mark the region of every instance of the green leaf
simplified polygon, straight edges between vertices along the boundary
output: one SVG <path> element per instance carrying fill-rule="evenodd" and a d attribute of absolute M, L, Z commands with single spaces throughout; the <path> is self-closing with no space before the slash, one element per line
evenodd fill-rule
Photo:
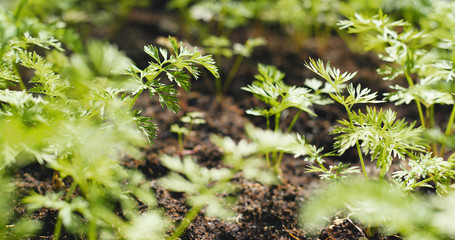
<path fill-rule="evenodd" d="M 317 62 L 311 58 L 310 57 L 310 62 L 305 64 L 306 67 L 315 73 L 320 76 L 328 82 L 336 89 L 340 85 L 351 80 L 356 74 L 356 72 L 352 73 L 345 72 L 341 74 L 340 70 L 336 68 L 330 68 L 330 63 L 328 62 L 325 67 L 322 61 L 323 60 L 318 59 Z"/>
<path fill-rule="evenodd" d="M 341 127 L 335 127 L 331 134 L 340 134 L 334 138 L 336 141 L 334 145 L 342 155 L 348 148 L 354 146 L 358 140 L 362 149 L 365 154 L 371 154 L 371 161 L 378 160 L 377 164 L 382 170 L 382 174 L 385 174 L 392 163 L 393 158 L 397 157 L 404 160 L 406 156 L 413 157 L 412 151 L 422 152 L 426 150 L 427 146 L 422 136 L 423 132 L 423 127 L 414 128 L 415 123 L 408 124 L 402 119 L 396 121 L 396 113 L 391 110 L 382 111 L 382 109 L 378 111 L 374 108 L 367 107 L 366 115 L 360 111 L 357 113 L 353 112 L 351 117 L 352 124 L 346 120 L 340 121 Z"/>
<path fill-rule="evenodd" d="M 385 99 L 395 103 L 396 105 L 407 104 L 411 103 L 413 101 L 419 101 L 423 104 L 428 108 L 433 105 L 437 104 L 452 105 L 454 104 L 453 95 L 450 93 L 445 91 L 441 91 L 437 89 L 431 88 L 431 86 L 425 85 L 417 84 L 407 88 L 402 87 L 398 85 L 391 86 L 392 90 L 393 89 L 397 91 L 390 93 L 385 93 Z"/>
<path fill-rule="evenodd" d="M 130 222 L 122 231 L 127 240 L 159 240 L 165 238 L 164 231 L 168 228 L 169 222 L 165 220 L 159 212 L 155 211 L 149 211 L 139 216 L 135 216 Z"/>
<path fill-rule="evenodd" d="M 0 63 L 0 89 L 4 89 L 10 85 L 13 85 L 21 81 L 20 77 L 16 74 L 14 72 L 11 68 L 5 64 Z"/>
<path fill-rule="evenodd" d="M 140 111 L 135 111 L 134 114 L 135 115 L 134 119 L 136 122 L 138 128 L 144 135 L 147 139 L 150 146 L 154 144 L 154 140 L 158 137 L 157 136 L 158 127 L 156 123 L 152 121 L 153 119 L 152 117 L 148 117 L 140 116 Z"/>
<path fill-rule="evenodd" d="M 161 85 L 155 89 L 153 89 L 157 92 L 155 93 L 158 94 L 160 103 L 163 108 L 165 107 L 175 113 L 180 109 L 179 102 L 175 88 L 172 87 L 174 86 L 168 85 Z M 151 98 L 154 94 L 151 90 L 150 94 Z"/>
<path fill-rule="evenodd" d="M 159 52 L 157 48 L 151 45 L 146 45 L 148 46 L 144 46 L 144 52 L 148 54 L 150 56 L 159 64 L 161 63 Z"/>
<path fill-rule="evenodd" d="M 68 87 L 68 83 L 61 76 L 57 74 L 52 70 L 52 66 L 40 56 L 33 52 L 28 52 L 24 50 L 19 50 L 17 55 L 19 60 L 19 62 L 22 66 L 33 69 L 35 70 L 34 75 L 30 80 L 31 83 L 38 83 L 30 90 L 33 92 L 42 93 L 54 97 L 58 96 L 62 97 L 64 93 L 63 93 Z"/>
<path fill-rule="evenodd" d="M 380 100 L 375 100 L 377 96 L 377 92 L 371 93 L 370 94 L 371 90 L 367 88 L 362 88 L 360 84 L 355 88 L 354 88 L 353 84 L 350 84 L 347 89 L 347 90 L 349 94 L 347 98 L 343 101 L 346 105 L 350 106 L 361 103 L 380 103 L 385 102 Z"/>

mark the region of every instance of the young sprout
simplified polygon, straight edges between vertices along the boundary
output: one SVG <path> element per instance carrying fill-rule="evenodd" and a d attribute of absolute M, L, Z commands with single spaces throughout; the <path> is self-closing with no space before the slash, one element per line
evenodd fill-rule
<path fill-rule="evenodd" d="M 194 125 L 199 125 L 204 124 L 207 122 L 203 119 L 204 115 L 204 114 L 200 112 L 189 112 L 184 116 L 180 118 L 180 122 L 186 123 L 187 126 L 183 126 L 181 127 L 177 124 L 173 124 L 171 127 L 170 131 L 178 134 L 178 139 L 180 153 L 184 148 L 184 144 L 186 140 L 187 139 L 182 136 L 188 136 L 192 131 L 192 127 L 193 129 Z"/>
<path fill-rule="evenodd" d="M 267 104 L 269 108 L 262 108 L 258 107 L 245 111 L 251 115 L 265 117 L 266 121 L 267 130 L 273 129 L 273 131 L 277 132 L 281 131 L 280 126 L 283 111 L 293 107 L 299 110 L 293 117 L 290 124 L 286 128 L 285 132 L 290 132 L 296 122 L 302 111 L 314 116 L 316 115 L 311 108 L 315 104 L 323 105 L 333 102 L 322 94 L 332 93 L 335 90 L 328 84 L 324 84 L 316 79 L 306 80 L 304 84 L 308 87 L 302 87 L 290 86 L 284 83 L 285 74 L 273 66 L 258 64 L 258 68 L 259 74 L 255 75 L 256 80 L 246 87 L 242 87 L 243 90 L 253 93 L 255 97 Z M 273 167 L 278 174 L 280 167 L 284 151 L 282 150 L 269 151 L 266 155 L 266 159 Z M 274 120 L 274 125 L 272 128 L 270 120 L 273 116 Z M 272 151 L 271 157 L 269 156 Z"/>
<path fill-rule="evenodd" d="M 221 77 L 216 78 L 215 85 L 215 92 L 219 101 L 221 100 L 223 95 L 225 94 L 232 82 L 239 69 L 244 58 L 249 58 L 253 52 L 254 49 L 258 47 L 266 44 L 266 40 L 260 37 L 254 38 L 248 38 L 244 44 L 234 43 L 232 47 L 230 40 L 225 37 L 210 36 L 205 40 L 203 42 L 204 48 L 205 46 L 207 52 L 214 55 L 218 63 L 221 63 L 221 57 L 230 58 L 235 55 L 237 56 L 226 78 L 223 84 Z"/>
<path fill-rule="evenodd" d="M 229 196 L 236 191 L 236 185 L 231 181 L 236 172 L 228 168 L 212 168 L 210 169 L 197 165 L 192 157 L 187 155 L 181 159 L 177 157 L 164 155 L 160 157 L 163 164 L 172 171 L 166 176 L 159 180 L 159 185 L 172 191 L 186 194 L 187 203 L 192 207 L 186 214 L 185 218 L 180 222 L 173 233 L 168 239 L 171 240 L 179 239 L 179 237 L 187 228 L 190 224 L 199 214 L 201 210 L 204 210 L 205 215 L 209 217 L 218 217 L 226 220 L 230 219 L 235 215 L 231 205 L 236 200 Z"/>

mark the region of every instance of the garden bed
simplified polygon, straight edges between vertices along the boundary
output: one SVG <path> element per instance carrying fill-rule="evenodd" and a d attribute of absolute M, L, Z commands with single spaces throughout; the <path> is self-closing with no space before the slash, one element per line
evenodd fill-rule
<path fill-rule="evenodd" d="M 143 110 L 143 115 L 155 118 L 160 130 L 155 144 L 149 149 L 144 149 L 147 158 L 142 161 L 126 158 L 122 164 L 130 168 L 139 168 L 151 181 L 151 188 L 155 190 L 159 205 L 170 219 L 177 222 L 182 220 L 188 210 L 183 196 L 159 187 L 154 180 L 166 175 L 168 169 L 160 164 L 159 155 L 164 154 L 174 155 L 178 153 L 177 135 L 168 131 L 171 125 L 175 123 L 187 112 L 202 112 L 207 123 L 196 128 L 194 134 L 187 139 L 185 149 L 196 159 L 198 164 L 209 168 L 223 166 L 221 152 L 209 139 L 212 134 L 229 136 L 237 140 L 245 138 L 244 127 L 247 121 L 265 127 L 265 123 L 262 119 L 244 114 L 245 110 L 261 103 L 239 88 L 250 83 L 256 73 L 256 63 L 265 63 L 275 65 L 286 73 L 289 84 L 297 84 L 312 74 L 302 66 L 309 57 L 322 57 L 346 71 L 359 71 L 357 81 L 376 87 L 380 81 L 375 71 L 378 63 L 374 56 L 356 55 L 351 52 L 341 39 L 335 36 L 329 38 L 324 49 L 316 51 L 315 39 L 308 39 L 308 44 L 297 51 L 294 47 L 282 43 L 288 41 L 286 37 L 273 30 L 265 34 L 268 44 L 257 51 L 241 68 L 239 74 L 221 103 L 217 103 L 215 97 L 202 80 L 194 81 L 191 93 L 184 93 L 181 97 L 182 109 L 178 114 L 174 114 L 160 107 L 156 99 L 150 99 L 146 96 L 142 97 L 136 107 Z M 321 182 L 316 174 L 305 173 L 306 163 L 302 160 L 286 156 L 282 164 L 283 177 L 281 185 L 268 186 L 239 177 L 235 181 L 240 187 L 236 209 L 237 219 L 232 222 L 198 216 L 180 239 L 312 239 L 316 237 L 307 235 L 302 229 L 298 219 L 301 205 Z M 132 21 L 120 29 L 114 43 L 118 45 L 140 66 L 145 66 L 144 53 L 138 51 L 144 43 L 156 45 L 156 39 L 173 33 L 157 31 L 159 22 L 149 22 L 160 10 L 144 12 L 131 12 Z M 333 144 L 333 139 L 329 135 L 330 127 L 345 114 L 342 109 L 332 105 L 316 108 L 318 118 L 303 114 L 294 127 L 316 145 L 330 148 Z M 42 194 L 58 190 L 60 186 L 55 183 L 52 171 L 35 164 L 24 168 L 16 176 L 16 182 L 21 193 L 26 194 L 30 189 Z M 347 219 L 338 220 L 320 232 L 319 239 L 356 239 L 365 235 L 363 227 Z M 33 217 L 44 222 L 44 230 L 35 239 L 52 239 L 53 226 L 57 220 L 56 211 L 43 209 L 34 213 Z M 251 33 L 252 29 L 245 28 L 233 34 L 241 38 Z M 160 14 L 159 21 L 173 21 L 173 15 Z M 67 234 L 61 239 L 80 239 Z M 291 119 L 285 119 L 284 124 L 288 123 Z"/>
<path fill-rule="evenodd" d="M 258 64 L 274 65 L 285 74 L 285 83 L 289 85 L 302 86 L 305 79 L 317 77 L 306 65 L 313 59 L 321 59 L 344 72 L 358 72 L 352 83 L 382 94 L 390 91 L 390 82 L 383 81 L 376 71 L 382 62 L 371 52 L 354 52 L 335 30 L 322 37 L 308 37 L 298 43 L 279 26 L 272 24 L 265 27 L 260 24 L 253 24 L 234 29 L 230 35 L 230 42 L 245 42 L 248 38 L 263 37 L 267 43 L 255 49 L 250 57 L 244 59 L 235 77 L 223 96 L 216 96 L 214 78 L 209 71 L 203 70 L 200 79 L 191 79 L 191 91 L 187 92 L 180 89 L 178 100 L 181 110 L 174 113 L 162 107 L 157 96 L 151 98 L 146 94 L 140 95 L 133 108 L 140 110 L 143 117 L 151 117 L 159 129 L 154 143 L 147 147 L 141 146 L 142 160 L 126 154 L 121 157 L 120 165 L 126 169 L 138 170 L 145 176 L 148 189 L 152 190 L 156 198 L 156 207 L 164 217 L 174 223 L 185 221 L 191 208 L 186 194 L 166 189 L 159 181 L 173 171 L 161 160 L 165 154 L 181 160 L 190 155 L 199 166 L 210 169 L 222 169 L 227 167 L 223 150 L 213 142 L 213 136 L 228 137 L 238 142 L 249 137 L 244 128 L 250 124 L 265 129 L 269 125 L 264 118 L 247 114 L 247 109 L 266 106 L 251 93 L 241 89 L 253 82 L 258 71 Z M 330 220 L 330 224 L 310 233 L 303 226 L 302 217 L 303 205 L 314 198 L 314 194 L 328 185 L 317 173 L 308 172 L 309 162 L 302 156 L 295 158 L 290 154 L 285 154 L 280 166 L 279 183 L 269 185 L 247 178 L 240 172 L 231 179 L 237 190 L 225 194 L 236 198 L 232 208 L 236 217 L 228 220 L 205 216 L 206 208 L 202 208 L 181 235 L 180 239 L 373 239 L 402 239 L 400 235 L 390 234 L 363 225 L 342 211 Z M 98 28 L 90 33 L 97 37 L 108 37 L 110 42 L 116 45 L 142 70 L 152 61 L 149 54 L 142 51 L 146 44 L 165 48 L 168 35 L 183 41 L 184 46 L 198 47 L 205 56 L 204 49 L 195 37 L 178 31 L 174 26 L 179 20 L 177 11 L 169 11 L 164 2 L 159 1 L 151 8 L 133 9 L 121 24 L 108 29 Z M 315 116 L 302 111 L 294 124 L 292 116 L 297 113 L 297 109 L 286 109 L 281 116 L 280 128 L 285 129 L 292 121 L 294 131 L 303 136 L 308 143 L 324 148 L 324 152 L 336 151 L 334 136 L 330 134 L 342 119 L 350 119 L 342 104 L 312 105 Z M 60 192 L 70 198 L 85 194 L 79 187 L 72 188 L 72 179 L 40 163 L 31 163 L 14 171 L 13 180 L 17 188 L 19 199 L 32 191 L 42 195 Z M 42 228 L 29 239 L 54 239 L 55 227 L 61 225 L 58 211 L 49 206 L 35 211 L 28 218 L 42 222 Z M 179 136 L 170 130 L 172 125 L 181 123 L 181 118 L 191 112 L 200 112 L 206 123 L 194 126 L 183 142 L 183 146 L 179 146 Z M 377 106 L 395 110 L 399 119 L 406 117 L 406 122 L 419 121 L 419 113 L 415 107 L 380 102 Z M 341 161 L 360 168 L 359 151 L 352 147 L 340 156 L 329 156 L 324 158 L 326 167 Z M 234 63 L 234 58 L 223 58 L 217 64 L 222 77 L 226 78 Z M 446 106 L 438 106 L 434 116 L 435 126 L 441 125 L 447 119 Z M 382 174 L 374 161 L 365 161 L 365 174 L 377 175 Z M 90 239 L 83 234 L 79 235 L 72 233 L 64 227 L 59 239 Z M 15 201 L 15 216 L 28 216 L 26 205 Z M 134 196 L 141 214 L 147 212 L 150 206 Z M 115 213 L 122 219 L 129 219 L 118 200 Z M 400 162 L 395 160 L 390 169 L 400 169 Z M 172 224 L 167 233 L 171 236 L 177 225 Z M 353 112 L 365 108 L 354 106 Z M 428 195 L 432 195 L 433 191 L 426 192 L 419 188 Z M 405 82 L 404 78 L 394 82 Z"/>

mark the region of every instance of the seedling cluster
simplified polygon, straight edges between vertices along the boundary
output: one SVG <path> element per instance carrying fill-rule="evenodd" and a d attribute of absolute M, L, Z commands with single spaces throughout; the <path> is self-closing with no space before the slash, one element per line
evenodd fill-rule
<path fill-rule="evenodd" d="M 45 208 L 55 210 L 57 215 L 52 237 L 59 240 L 66 232 L 80 239 L 178 239 L 200 213 L 230 222 L 236 218 L 235 197 L 240 188 L 234 181 L 240 177 L 266 184 L 280 184 L 286 181 L 281 167 L 284 157 L 307 162 L 307 172 L 318 174 L 327 186 L 303 205 L 301 217 L 304 227 L 310 230 L 341 209 L 345 217 L 356 219 L 367 228 L 365 238 L 374 237 L 380 230 L 384 234 L 399 234 L 408 239 L 424 239 L 453 238 L 455 234 L 451 226 L 455 173 L 454 138 L 452 134 L 455 120 L 454 88 L 455 72 L 454 2 L 416 1 L 416 5 L 428 8 L 409 7 L 393 8 L 391 1 L 376 1 L 369 6 L 362 1 L 298 1 L 294 0 L 262 1 L 169 1 L 168 6 L 179 10 L 184 36 L 198 39 L 202 48 L 189 48 L 172 37 L 168 38 L 169 49 L 146 45 L 143 50 L 150 60 L 146 68 L 139 67 L 115 46 L 103 41 L 82 41 L 75 28 L 68 28 L 78 17 L 61 16 L 63 11 L 82 12 L 74 0 L 46 14 L 46 4 L 23 0 L 15 4 L 9 4 L 0 10 L 0 153 L 0 206 L 6 211 L 0 218 L 0 236 L 6 239 L 21 239 L 33 237 L 42 226 L 28 217 L 33 211 Z M 285 73 L 274 66 L 260 63 L 253 81 L 242 88 L 264 104 L 245 110 L 248 115 L 264 118 L 265 129 L 249 124 L 245 126 L 246 139 L 235 141 L 230 136 L 212 135 L 209 140 L 222 152 L 223 166 L 210 168 L 198 165 L 196 157 L 184 151 L 188 135 L 195 131 L 195 126 L 206 123 L 201 112 L 188 112 L 168 130 L 177 134 L 179 149 L 175 154 L 160 156 L 160 163 L 170 171 L 156 182 L 159 186 L 170 191 L 182 193 L 188 206 L 188 211 L 181 222 L 175 223 L 167 219 L 158 205 L 149 179 L 137 169 L 125 167 L 122 162 L 125 158 L 144 159 L 144 149 L 159 141 L 157 124 L 134 106 L 145 92 L 164 108 L 176 114 L 180 109 L 179 89 L 191 92 L 191 79 L 214 79 L 213 90 L 220 107 L 245 58 L 251 58 L 255 49 L 268 43 L 263 37 L 248 37 L 243 44 L 231 42 L 230 36 L 233 30 L 255 20 L 263 23 L 274 22 L 285 26 L 292 39 L 317 35 L 321 42 L 335 30 L 345 39 L 364 45 L 366 51 L 373 51 L 383 64 L 378 71 L 384 81 L 395 81 L 383 97 L 369 88 L 353 83 L 357 73 L 344 72 L 319 59 L 309 58 L 303 65 L 319 78 L 303 79 L 301 86 L 287 85 Z M 317 119 L 315 108 L 336 103 L 345 111 L 346 117 L 332 126 L 333 152 L 317 146 L 293 128 L 302 115 Z M 39 192 L 32 191 L 24 196 L 14 194 L 15 187 L 10 178 L 20 167 L 39 164 L 52 171 L 57 184 L 55 191 Z M 407 104 L 416 109 L 416 121 L 399 118 L 395 110 L 384 107 L 382 103 Z M 353 150 L 360 164 L 349 164 L 338 161 L 341 155 Z M 17 217 L 12 209 L 18 201 L 27 208 L 27 213 Z M 410 12 L 429 16 L 427 21 L 417 17 L 406 21 L 393 18 L 406 17 Z M 219 72 L 223 61 L 235 57 L 228 72 Z M 444 123 L 435 117 L 448 107 L 452 110 Z M 289 108 L 297 110 L 286 127 L 283 120 Z M 125 10 L 138 5 L 140 1 L 119 1 Z M 191 36 L 191 31 L 201 21 L 211 23 Z M 118 9 L 109 18 L 128 15 Z M 429 189 L 437 194 L 428 195 L 421 189 Z M 308 15 L 311 21 L 297 21 Z M 391 16 L 376 8 L 392 12 Z M 362 10 L 369 15 L 353 13 Z M 94 1 L 103 6 L 106 1 Z M 341 19 L 340 15 L 349 15 L 347 19 Z"/>

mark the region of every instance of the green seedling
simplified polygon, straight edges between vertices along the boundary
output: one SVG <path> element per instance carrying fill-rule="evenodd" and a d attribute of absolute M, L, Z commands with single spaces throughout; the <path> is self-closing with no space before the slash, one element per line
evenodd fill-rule
<path fill-rule="evenodd" d="M 204 124 L 207 122 L 202 118 L 204 117 L 203 113 L 197 112 L 189 112 L 184 116 L 180 118 L 180 121 L 189 125 L 187 127 L 183 126 L 181 127 L 177 124 L 175 124 L 171 125 L 171 127 L 170 131 L 178 134 L 178 140 L 180 152 L 183 151 L 184 147 L 184 143 L 187 139 L 183 137 L 191 133 L 194 126 L 195 125 L 199 125 Z"/>
<path fill-rule="evenodd" d="M 9 239 L 18 240 L 27 238 L 31 238 L 40 228 L 40 224 L 36 221 L 31 220 L 29 216 L 24 216 L 19 219 L 17 218 L 17 214 L 15 210 L 15 203 L 18 199 L 18 192 L 15 187 L 15 183 L 11 182 L 5 174 L 1 174 L 0 177 L 0 183 L 2 186 L 0 193 L 1 198 L 0 202 L 0 206 L 4 211 L 0 218 L 0 236 L 5 239 Z"/>
<path fill-rule="evenodd" d="M 236 201 L 234 194 L 237 192 L 238 186 L 232 182 L 240 173 L 244 178 L 267 184 L 274 184 L 278 182 L 276 176 L 265 165 L 258 157 L 257 151 L 263 152 L 266 144 L 260 146 L 255 144 L 261 142 L 256 139 L 255 143 L 247 143 L 246 141 L 241 141 L 237 144 L 229 137 L 221 137 L 216 135 L 212 135 L 210 140 L 224 151 L 223 158 L 224 168 L 214 168 L 210 169 L 197 165 L 192 157 L 187 155 L 182 157 L 170 156 L 165 155 L 161 156 L 161 161 L 171 172 L 166 176 L 158 180 L 159 184 L 171 191 L 184 193 L 190 209 L 186 214 L 184 218 L 175 228 L 169 239 L 178 239 L 184 232 L 195 218 L 203 211 L 204 215 L 210 217 L 217 217 L 229 221 L 235 220 L 235 212 L 231 210 Z M 252 134 L 256 133 L 258 137 L 264 137 L 259 135 L 265 133 L 260 129 L 255 130 L 252 126 L 248 126 Z M 267 134 L 275 134 L 273 131 Z M 281 140 L 287 137 L 281 136 Z"/>
<path fill-rule="evenodd" d="M 327 44 L 327 40 L 331 30 L 335 27 L 340 15 L 339 9 L 342 1 L 332 1 L 326 0 L 320 1 L 310 0 L 306 1 L 290 0 L 280 0 L 272 2 L 266 1 L 258 17 L 263 21 L 274 24 L 275 23 L 279 23 L 285 32 L 291 38 L 293 43 L 298 47 L 302 47 L 304 45 L 305 41 L 314 36 L 315 36 L 317 40 L 316 43 L 319 48 L 323 48 Z"/>
<path fill-rule="evenodd" d="M 247 125 L 245 129 L 248 138 L 235 143 L 230 137 L 221 138 L 217 136 L 212 136 L 212 141 L 222 150 L 224 157 L 226 163 L 236 166 L 240 166 L 246 177 L 251 178 L 259 179 L 263 182 L 269 183 L 276 183 L 282 180 L 283 175 L 278 165 L 272 165 L 267 156 L 272 151 L 279 151 L 285 153 L 291 154 L 296 158 L 304 156 L 304 160 L 310 164 L 306 172 L 315 172 L 320 174 L 322 178 L 338 180 L 346 177 L 353 173 L 358 173 L 357 167 L 349 167 L 349 164 L 340 164 L 337 166 L 326 167 L 324 158 L 333 155 L 332 153 L 322 154 L 323 149 L 307 143 L 304 137 L 298 134 L 285 133 L 278 131 L 266 130 Z M 273 172 L 264 172 L 264 167 L 270 168 Z M 264 155 L 267 165 L 260 165 L 264 160 Z"/>
<path fill-rule="evenodd" d="M 354 178 L 343 182 L 329 185 L 324 187 L 309 201 L 305 203 L 301 213 L 301 219 L 305 229 L 311 232 L 316 232 L 322 225 L 327 224 L 327 220 L 336 213 L 348 214 L 348 218 L 369 228 L 363 229 L 359 228 L 359 231 L 364 235 L 365 239 L 376 238 L 375 234 L 379 233 L 383 235 L 395 235 L 399 234 L 402 239 L 448 239 L 453 238 L 454 234 L 443 220 L 453 218 L 453 212 L 444 210 L 445 206 L 441 204 L 453 204 L 453 196 L 448 196 L 443 198 L 432 196 L 416 196 L 408 197 L 399 187 L 390 185 L 382 182 L 366 181 L 360 179 Z"/>
<path fill-rule="evenodd" d="M 186 48 L 180 43 L 180 47 L 173 38 L 169 38 L 172 48 L 172 54 L 169 54 L 168 51 L 162 48 L 159 49 L 153 46 L 147 46 L 143 49 L 148 55 L 152 57 L 155 62 L 150 62 L 149 66 L 143 70 L 133 65 L 127 68 L 125 73 L 132 78 L 132 85 L 128 90 L 132 92 L 133 98 L 130 105 L 132 107 L 140 95 L 144 90 L 148 90 L 151 96 L 158 95 L 161 105 L 166 107 L 173 112 L 177 112 L 179 108 L 177 96 L 177 92 L 172 85 L 166 85 L 160 82 L 160 75 L 165 74 L 170 81 L 175 83 L 186 91 L 190 91 L 190 77 L 187 72 L 197 79 L 200 73 L 196 66 L 198 64 L 203 66 L 212 73 L 215 77 L 219 76 L 213 60 L 210 55 L 204 56 L 195 49 L 191 51 Z"/>
<path fill-rule="evenodd" d="M 379 102 L 376 94 L 365 88 L 348 86 L 348 94 L 344 95 L 338 90 L 330 95 L 332 99 L 344 106 L 349 119 L 340 121 L 332 133 L 337 134 L 335 146 L 341 154 L 348 148 L 356 146 L 364 174 L 368 178 L 363 163 L 363 155 L 377 161 L 377 166 L 380 170 L 378 182 L 355 180 L 330 186 L 304 207 L 302 214 L 307 226 L 333 215 L 334 211 L 344 209 L 356 220 L 367 226 L 364 236 L 368 238 L 374 237 L 374 230 L 379 230 L 386 234 L 398 234 L 406 239 L 449 239 L 454 237 L 454 232 L 444 224 L 445 219 L 453 218 L 453 212 L 446 208 L 453 200 L 453 183 L 455 176 L 453 154 L 445 160 L 445 146 L 453 147 L 453 140 L 452 136 L 454 113 L 450 113 L 444 134 L 436 128 L 435 111 L 437 105 L 453 105 L 453 54 L 454 50 L 453 37 L 444 32 L 446 26 L 435 31 L 430 28 L 418 30 L 409 23 L 402 20 L 394 21 L 380 11 L 378 15 L 368 19 L 358 14 L 348 20 L 341 21 L 340 26 L 352 33 L 356 33 L 364 40 L 367 50 L 375 50 L 386 65 L 377 71 L 383 75 L 383 80 L 394 80 L 401 77 L 407 82 L 407 86 L 395 85 L 390 88 L 394 91 L 385 94 L 385 100 L 401 104 L 415 103 L 419 114 L 420 126 L 413 122 L 409 123 L 402 119 L 397 119 L 396 113 L 391 110 L 377 110 L 372 107 L 367 107 L 365 112 L 352 110 L 353 106 L 359 103 L 375 104 Z M 353 74 L 343 73 L 319 61 L 310 60 L 306 66 L 328 82 L 336 89 L 339 84 L 352 80 Z M 392 183 L 385 182 L 385 177 L 393 160 L 401 160 L 401 170 L 393 170 L 391 174 Z M 421 196 L 415 191 L 424 187 L 434 189 L 438 195 Z M 452 21 L 450 16 L 447 21 Z"/>
<path fill-rule="evenodd" d="M 31 209 L 52 208 L 59 212 L 53 235 L 58 240 L 64 231 L 92 240 L 103 239 L 146 239 L 163 239 L 169 224 L 157 209 L 154 195 L 141 173 L 121 166 L 122 156 L 128 155 L 137 159 L 143 158 L 140 149 L 152 143 L 157 127 L 148 117 L 139 116 L 139 111 L 131 109 L 143 90 L 147 89 L 152 96 L 157 94 L 162 105 L 174 111 L 178 111 L 178 103 L 174 86 L 160 83 L 160 72 L 189 91 L 189 75 L 198 76 L 197 63 L 218 74 L 210 56 L 203 56 L 198 52 L 179 47 L 175 40 L 170 39 L 175 55 L 171 55 L 166 51 L 149 45 L 144 49 L 156 61 L 143 71 L 132 64 L 130 60 L 112 46 L 97 42 L 89 42 L 86 52 L 67 57 L 57 51 L 62 51 L 58 41 L 48 35 L 33 36 L 26 33 L 0 46 L 2 74 L 0 78 L 0 130 L 0 144 L 2 172 L 9 172 L 20 166 L 37 162 L 55 171 L 58 177 L 70 181 L 70 186 L 62 185 L 63 191 L 40 194 L 32 193 L 21 200 Z M 28 50 L 28 46 L 39 46 L 45 49 L 55 49 L 46 58 Z M 35 71 L 31 79 L 24 79 L 16 70 L 16 64 Z M 147 212 L 140 211 L 139 204 L 147 207 Z"/>
<path fill-rule="evenodd" d="M 377 94 L 371 93 L 371 89 L 363 88 L 359 85 L 355 88 L 351 83 L 347 89 L 348 93 L 347 97 L 343 95 L 339 86 L 351 80 L 356 75 L 351 73 L 341 73 L 337 68 L 330 68 L 330 64 L 324 65 L 321 60 L 315 61 L 310 58 L 310 62 L 306 64 L 308 68 L 323 78 L 332 85 L 336 92 L 330 94 L 331 98 L 337 102 L 343 105 L 348 115 L 349 120 L 340 121 L 341 127 L 335 127 L 331 134 L 339 134 L 335 139 L 336 141 L 334 147 L 338 149 L 338 153 L 342 154 L 350 147 L 356 146 L 365 178 L 368 178 L 363 158 L 363 154 L 370 154 L 372 161 L 377 160 L 377 167 L 381 169 L 380 178 L 382 179 L 388 171 L 394 157 L 404 160 L 408 157 L 416 159 L 416 152 L 424 152 L 427 146 L 421 137 L 423 129 L 414 127 L 415 123 L 407 124 L 404 119 L 396 121 L 396 113 L 390 110 L 383 111 L 372 108 L 367 108 L 366 114 L 359 112 L 357 113 L 352 110 L 353 105 L 370 103 L 371 104 L 383 102 L 376 100 Z"/>
<path fill-rule="evenodd" d="M 252 9 L 258 3 L 249 3 L 242 1 L 220 0 L 222 1 L 198 0 L 197 1 L 191 0 L 172 0 L 168 2 L 168 7 L 174 9 L 178 9 L 179 11 L 183 29 L 185 34 L 188 35 L 189 30 L 195 30 L 194 35 L 199 34 L 202 40 L 206 37 L 211 34 L 228 37 L 233 29 L 246 25 L 252 16 Z"/>
<path fill-rule="evenodd" d="M 250 21 L 259 2 L 251 2 L 224 0 L 218 1 L 200 0 L 196 1 L 190 0 L 170 0 L 167 6 L 172 9 L 178 9 L 181 22 L 180 29 L 187 40 L 189 40 L 193 37 L 197 37 L 204 47 L 206 47 L 207 52 L 214 55 L 219 65 L 222 56 L 230 59 L 235 54 L 237 57 L 223 84 L 221 79 L 216 79 L 214 92 L 220 97 L 226 92 L 232 80 L 235 76 L 240 66 L 243 59 L 249 57 L 253 49 L 266 43 L 263 38 L 249 38 L 244 44 L 236 43 L 232 46 L 230 37 L 232 30 L 247 25 Z M 191 37 L 188 33 L 192 33 Z"/>
<path fill-rule="evenodd" d="M 244 59 L 250 57 L 254 49 L 258 47 L 266 44 L 266 40 L 260 37 L 254 38 L 249 38 L 244 44 L 236 43 L 231 46 L 230 40 L 225 37 L 210 36 L 203 41 L 203 45 L 208 53 L 213 54 L 216 59 L 218 63 L 221 63 L 221 56 L 230 59 L 235 55 L 237 56 L 227 76 L 223 81 L 220 77 L 216 78 L 215 83 L 215 93 L 220 101 L 227 91 L 238 71 Z"/>
<path fill-rule="evenodd" d="M 454 105 L 452 84 L 454 79 L 453 56 L 453 45 L 445 44 L 452 40 L 443 38 L 443 34 L 438 30 L 419 30 L 402 20 L 394 21 L 380 11 L 379 14 L 367 19 L 358 14 L 349 20 L 340 21 L 339 25 L 342 29 L 346 29 L 351 33 L 356 33 L 365 37 L 365 50 L 373 50 L 378 52 L 378 56 L 385 62 L 385 66 L 378 70 L 385 80 L 394 80 L 401 77 L 406 78 L 407 86 L 397 85 L 391 86 L 392 92 L 386 94 L 385 99 L 393 102 L 397 105 L 415 103 L 419 114 L 420 124 L 426 129 L 435 129 L 435 105 Z M 452 106 L 452 112 L 446 125 L 443 135 L 447 136 L 451 134 L 455 117 L 455 108 Z M 436 154 L 442 156 L 445 151 L 445 144 L 439 147 L 433 142 L 430 149 Z M 396 28 L 403 28 L 401 32 Z"/>
<path fill-rule="evenodd" d="M 204 214 L 209 217 L 216 217 L 227 220 L 234 217 L 234 213 L 231 206 L 236 200 L 228 195 L 235 193 L 236 186 L 231 182 L 235 172 L 227 168 L 214 169 L 216 168 L 209 169 L 198 166 L 190 156 L 185 156 L 182 160 L 177 157 L 161 156 L 161 162 L 172 171 L 172 172 L 165 177 L 159 180 L 159 184 L 163 187 L 175 192 L 181 192 L 186 194 L 186 199 L 191 208 L 187 213 L 185 217 L 175 229 L 173 233 L 168 239 L 173 240 L 178 239 L 182 233 L 186 230 L 190 223 L 198 216 L 200 211 L 204 208 Z"/>
<path fill-rule="evenodd" d="M 276 131 L 280 131 L 280 125 L 282 112 L 289 108 L 297 108 L 298 112 L 294 116 L 291 122 L 287 128 L 286 132 L 290 132 L 302 111 L 313 116 L 316 115 L 311 108 L 315 104 L 323 105 L 332 102 L 322 95 L 334 91 L 328 84 L 323 85 L 320 81 L 313 79 L 305 81 L 306 87 L 287 86 L 283 81 L 285 74 L 278 70 L 276 67 L 259 64 L 258 67 L 259 74 L 255 76 L 256 80 L 252 84 L 242 88 L 244 90 L 253 93 L 255 97 L 267 104 L 269 108 L 257 108 L 249 109 L 245 112 L 252 115 L 265 117 L 266 121 L 266 128 Z M 268 152 L 266 158 L 269 165 L 275 169 L 277 174 L 280 170 L 280 166 L 283 155 L 283 151 L 270 151 L 272 153 L 271 160 Z M 274 118 L 274 125 L 271 127 L 271 118 Z"/>

